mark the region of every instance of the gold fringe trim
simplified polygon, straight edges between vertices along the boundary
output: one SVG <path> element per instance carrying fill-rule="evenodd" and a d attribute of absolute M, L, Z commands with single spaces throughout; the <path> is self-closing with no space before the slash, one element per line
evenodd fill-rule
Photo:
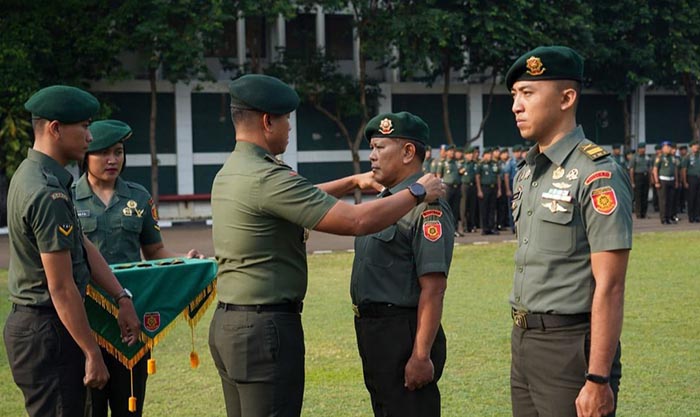
<path fill-rule="evenodd" d="M 118 317 L 118 313 L 119 309 L 112 301 L 108 299 L 101 293 L 97 290 L 90 284 L 88 284 L 86 294 L 102 307 L 105 310 L 111 314 L 115 317 Z"/>
<path fill-rule="evenodd" d="M 196 326 L 216 298 L 216 280 L 214 280 L 203 289 L 188 306 L 183 313 L 185 319 L 192 328 Z M 190 313 L 206 298 L 207 298 L 204 304 L 201 305 L 194 317 L 190 317 Z"/>
<path fill-rule="evenodd" d="M 140 361 L 149 350 L 149 348 L 145 345 L 135 354 L 133 358 L 129 359 L 122 353 L 111 343 L 106 339 L 97 333 L 97 332 L 92 331 L 99 345 L 106 350 L 113 356 L 119 360 L 127 369 L 132 369 L 134 365 Z"/>

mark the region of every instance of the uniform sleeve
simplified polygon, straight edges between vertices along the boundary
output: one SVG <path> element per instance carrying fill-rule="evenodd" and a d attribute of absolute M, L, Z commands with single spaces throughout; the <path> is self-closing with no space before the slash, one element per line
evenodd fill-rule
<path fill-rule="evenodd" d="M 689 157 L 687 156 L 681 160 L 680 167 L 681 169 L 685 168 L 687 169 L 689 165 Z"/>
<path fill-rule="evenodd" d="M 139 239 L 141 245 L 148 245 L 158 243 L 162 241 L 162 237 L 158 223 L 158 214 L 157 207 L 150 195 L 151 194 L 147 194 L 147 202 L 145 206 L 147 213 L 144 213 L 143 218 L 143 225 Z"/>
<path fill-rule="evenodd" d="M 454 235 L 455 229 L 449 209 L 445 203 L 441 201 L 441 205 L 427 205 L 416 222 L 416 229 L 413 241 L 413 251 L 415 258 L 416 270 L 418 277 L 431 273 L 443 273 L 448 276 L 454 245 Z"/>
<path fill-rule="evenodd" d="M 262 211 L 281 218 L 306 228 L 313 229 L 336 203 L 337 199 L 314 186 L 310 181 L 291 170 L 281 168 L 274 171 L 262 181 L 261 188 L 260 207 Z"/>
<path fill-rule="evenodd" d="M 608 161 L 597 166 L 584 180 L 583 192 L 580 197 L 582 214 L 590 247 L 591 253 L 623 249 L 630 249 L 632 245 L 632 195 L 629 177 L 618 164 L 613 161 Z"/>
<path fill-rule="evenodd" d="M 75 217 L 73 208 L 68 196 L 62 191 L 47 189 L 47 191 L 39 193 L 34 199 L 30 201 L 27 208 L 25 220 L 30 226 L 35 236 L 38 249 L 42 253 L 49 253 L 72 249 L 75 244 L 74 234 L 81 233 Z"/>

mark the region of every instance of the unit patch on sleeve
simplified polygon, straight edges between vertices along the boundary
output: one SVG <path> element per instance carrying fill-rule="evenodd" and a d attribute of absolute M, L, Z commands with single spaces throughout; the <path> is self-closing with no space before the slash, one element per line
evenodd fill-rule
<path fill-rule="evenodd" d="M 617 200 L 616 195 L 613 188 L 609 186 L 600 188 L 594 189 L 590 195 L 593 206 L 596 212 L 605 215 L 609 215 L 613 213 L 617 206 Z"/>
<path fill-rule="evenodd" d="M 588 176 L 584 181 L 585 185 L 588 185 L 595 181 L 599 179 L 610 179 L 612 175 L 611 171 L 596 171 Z"/>
<path fill-rule="evenodd" d="M 422 216 L 424 220 L 423 225 L 423 234 L 426 239 L 432 242 L 435 242 L 441 238 L 442 234 L 442 225 L 439 219 L 443 214 L 442 210 L 438 209 L 427 209 L 423 211 Z"/>
<path fill-rule="evenodd" d="M 66 194 L 62 192 L 55 192 L 51 194 L 51 198 L 54 200 L 58 199 L 62 199 L 67 201 L 71 201 L 70 200 Z"/>

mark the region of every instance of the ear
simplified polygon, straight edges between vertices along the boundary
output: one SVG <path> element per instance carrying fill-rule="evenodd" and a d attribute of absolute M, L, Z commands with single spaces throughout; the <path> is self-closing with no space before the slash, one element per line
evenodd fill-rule
<path fill-rule="evenodd" d="M 54 139 L 59 139 L 60 137 L 60 122 L 55 120 L 48 122 L 44 126 L 46 134 L 47 133 Z"/>
<path fill-rule="evenodd" d="M 562 111 L 566 111 L 574 107 L 578 96 L 577 91 L 573 88 L 566 88 L 561 93 L 561 105 L 560 107 Z"/>
<path fill-rule="evenodd" d="M 402 149 L 402 159 L 404 164 L 408 164 L 412 162 L 415 157 L 416 153 L 416 149 L 415 144 L 412 143 L 408 141 L 406 141 L 403 146 Z"/>
<path fill-rule="evenodd" d="M 271 119 L 271 115 L 268 113 L 264 113 L 263 112 L 261 122 L 262 120 L 262 127 L 265 132 L 269 132 L 271 129 L 271 123 L 272 125 Z"/>

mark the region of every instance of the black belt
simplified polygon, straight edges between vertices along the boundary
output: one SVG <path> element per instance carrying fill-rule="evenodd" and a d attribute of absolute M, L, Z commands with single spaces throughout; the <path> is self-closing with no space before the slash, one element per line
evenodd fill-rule
<path fill-rule="evenodd" d="M 22 312 L 36 314 L 46 314 L 57 315 L 57 313 L 54 306 L 34 305 L 23 305 L 13 304 L 12 310 L 18 312 Z"/>
<path fill-rule="evenodd" d="M 648 174 L 648 172 L 637 172 L 633 173 L 636 175 L 640 175 L 647 176 Z"/>
<path fill-rule="evenodd" d="M 496 186 L 496 184 L 483 184 L 484 187 L 493 188 L 497 187 Z"/>
<path fill-rule="evenodd" d="M 226 311 L 240 311 L 255 312 L 259 313 L 264 312 L 273 312 L 296 313 L 301 313 L 303 309 L 303 302 L 295 303 L 272 304 L 260 305 L 242 305 L 230 304 L 222 302 L 218 302 L 217 308 Z"/>
<path fill-rule="evenodd" d="M 468 183 L 461 183 L 464 185 L 470 186 L 474 186 L 475 184 L 474 182 L 470 182 Z"/>
<path fill-rule="evenodd" d="M 564 315 L 554 314 L 547 314 L 529 313 L 512 309 L 511 314 L 514 324 L 519 327 L 525 329 L 543 329 L 565 327 L 590 322 L 590 314 L 588 313 Z"/>
<path fill-rule="evenodd" d="M 365 318 L 365 317 L 376 318 L 412 314 L 416 314 L 417 310 L 417 307 L 403 307 L 388 303 L 366 303 L 358 305 L 353 305 L 353 311 L 356 317 L 360 317 Z"/>
<path fill-rule="evenodd" d="M 460 187 L 460 184 L 445 183 L 445 185 L 450 187 L 455 188 Z"/>

